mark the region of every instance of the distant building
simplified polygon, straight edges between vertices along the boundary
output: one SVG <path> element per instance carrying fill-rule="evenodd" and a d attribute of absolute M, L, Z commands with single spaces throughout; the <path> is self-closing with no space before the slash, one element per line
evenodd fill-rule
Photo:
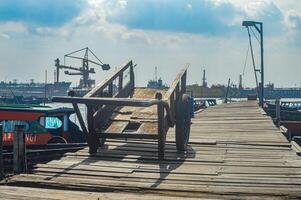
<path fill-rule="evenodd" d="M 264 89 L 264 97 L 267 99 L 286 98 L 301 98 L 301 88 L 276 88 L 275 89 L 274 84 L 271 83 L 267 85 L 266 86 Z M 241 97 L 245 97 L 249 94 L 256 94 L 256 88 L 244 88 L 240 89 L 240 95 Z"/>

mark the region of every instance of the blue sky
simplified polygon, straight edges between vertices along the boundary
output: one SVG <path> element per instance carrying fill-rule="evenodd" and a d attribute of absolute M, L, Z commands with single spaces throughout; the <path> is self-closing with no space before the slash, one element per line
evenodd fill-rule
<path fill-rule="evenodd" d="M 80 14 L 80 13 L 85 7 L 87 2 L 80 0 L 45 0 L 41 1 L 35 0 L 2 0 L 0 3 L 0 19 L 2 22 L 9 21 L 13 21 L 20 22 L 24 23 L 29 26 L 45 26 L 56 27 L 61 26 Z"/>
<path fill-rule="evenodd" d="M 194 0 L 184 1 L 174 0 L 160 1 L 144 0 L 146 1 L 132 0 L 127 3 L 126 7 L 116 14 L 108 17 L 107 18 L 109 22 L 122 24 L 131 29 L 142 29 L 147 30 L 168 31 L 181 32 L 210 35 L 218 35 L 232 31 L 231 25 L 224 23 L 226 20 L 234 18 L 237 12 L 234 6 L 229 3 L 222 3 L 221 5 L 217 6 L 208 1 L 198 1 Z"/>
<path fill-rule="evenodd" d="M 242 71 L 248 43 L 246 30 L 241 25 L 242 20 L 255 20 L 264 22 L 264 33 L 266 80 L 274 83 L 278 86 L 300 86 L 301 82 L 299 75 L 301 71 L 300 65 L 301 31 L 301 2 L 293 0 L 152 0 L 8 0 L 1 0 L 0 5 L 0 49 L 1 69 L 0 80 L 8 80 L 17 79 L 25 82 L 34 77 L 37 81 L 43 81 L 43 75 L 47 69 L 51 82 L 53 78 L 53 60 L 57 57 L 61 58 L 67 53 L 88 46 L 105 62 L 109 63 L 114 67 L 132 58 L 137 65 L 137 81 L 139 85 L 145 85 L 149 79 L 153 78 L 154 67 L 157 66 L 162 77 L 167 83 L 171 82 L 173 77 L 184 63 L 191 63 L 188 79 L 189 83 L 201 83 L 201 70 L 206 69 L 209 84 L 220 83 L 225 85 L 229 77 L 236 83 L 239 75 Z M 249 58 L 243 79 L 246 86 L 254 86 L 254 76 Z M 100 81 L 106 74 L 97 68 L 96 80 Z M 254 41 L 256 60 L 259 64 L 259 50 L 255 39 Z M 63 76 L 67 80 L 78 82 L 78 77 Z"/>

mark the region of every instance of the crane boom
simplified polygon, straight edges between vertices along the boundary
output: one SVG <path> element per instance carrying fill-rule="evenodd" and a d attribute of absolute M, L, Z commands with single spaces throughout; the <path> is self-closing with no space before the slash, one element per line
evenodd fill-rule
<path fill-rule="evenodd" d="M 105 64 L 87 47 L 64 55 L 64 64 L 62 65 L 60 64 L 60 60 L 58 59 L 55 60 L 56 72 L 56 81 L 59 82 L 59 70 L 62 69 L 66 69 L 76 71 L 78 72 L 73 72 L 65 71 L 65 74 L 70 75 L 80 75 L 83 77 L 80 79 L 80 83 L 79 87 L 82 88 L 91 88 L 95 82 L 95 81 L 90 79 L 89 74 L 95 73 L 95 72 L 94 68 L 89 68 L 89 63 L 102 67 L 102 70 L 107 70 L 111 69 L 109 64 Z M 82 60 L 82 67 L 76 68 L 78 67 L 75 67 L 69 66 L 65 64 L 66 58 L 70 58 L 80 60 Z M 92 61 L 94 60 L 89 59 L 89 55 L 88 57 L 89 51 L 97 61 Z M 79 55 L 73 55 L 83 51 L 85 51 L 83 57 L 77 56 Z"/>

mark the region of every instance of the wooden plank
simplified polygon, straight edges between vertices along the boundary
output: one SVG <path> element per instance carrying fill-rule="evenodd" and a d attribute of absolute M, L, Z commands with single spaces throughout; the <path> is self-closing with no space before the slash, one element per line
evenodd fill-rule
<path fill-rule="evenodd" d="M 58 191 L 57 196 L 59 198 L 76 190 L 83 195 L 103 191 L 112 191 L 107 198 L 114 198 L 117 191 L 119 196 L 133 195 L 137 192 L 145 194 L 151 193 L 161 198 L 170 197 L 219 198 L 242 199 L 255 198 L 260 199 L 269 198 L 274 199 L 293 198 L 297 199 L 301 197 L 301 161 L 289 143 L 278 129 L 274 127 L 270 118 L 262 115 L 260 110 L 255 102 L 241 102 L 237 103 L 219 105 L 205 110 L 195 116 L 192 122 L 189 148 L 184 154 L 177 153 L 174 141 L 174 128 L 169 129 L 167 136 L 167 142 L 165 146 L 165 159 L 161 161 L 157 159 L 157 141 L 149 140 L 143 141 L 135 139 L 122 140 L 114 139 L 108 140 L 105 146 L 94 156 L 89 156 L 87 147 L 77 152 L 67 153 L 59 160 L 54 160 L 44 164 L 36 165 L 31 174 L 15 176 L 5 182 L 5 190 L 0 190 L 0 195 L 4 197 L 20 197 L 9 189 L 18 186 L 28 199 L 38 196 L 35 190 L 32 195 L 22 186 L 27 186 L 29 190 L 37 188 L 54 188 L 53 192 Z"/>
<path fill-rule="evenodd" d="M 123 131 L 129 123 L 128 121 L 112 121 L 112 122 L 108 128 L 103 132 L 107 133 L 122 133 Z"/>

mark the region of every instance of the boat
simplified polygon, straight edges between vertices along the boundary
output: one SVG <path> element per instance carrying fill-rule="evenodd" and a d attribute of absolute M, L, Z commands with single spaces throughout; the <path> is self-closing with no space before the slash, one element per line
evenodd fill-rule
<path fill-rule="evenodd" d="M 281 101 L 280 104 L 280 112 L 281 120 L 284 121 L 301 121 L 301 102 L 293 101 Z M 266 113 L 273 118 L 277 117 L 276 116 L 276 106 L 275 101 L 267 101 L 269 102 L 265 102 L 263 108 Z"/>
<path fill-rule="evenodd" d="M 26 145 L 44 145 L 54 143 L 81 143 L 86 141 L 84 135 L 77 125 L 69 119 L 71 114 L 76 112 L 71 108 L 62 107 L 60 108 L 53 108 L 49 106 L 31 105 L 23 105 L 15 104 L 13 105 L 0 105 L 0 123 L 3 127 L 3 146 L 9 146 L 13 144 L 13 138 L 14 130 L 16 125 L 24 125 L 25 137 Z"/>
<path fill-rule="evenodd" d="M 157 76 L 158 78 L 158 71 L 156 66 L 155 68 L 155 75 L 154 79 L 148 81 L 147 87 L 153 89 L 168 89 L 168 85 L 163 83 L 163 81 L 160 77 L 158 80 Z"/>
<path fill-rule="evenodd" d="M 159 80 L 149 80 L 147 86 L 148 88 L 157 89 L 165 89 L 169 87 L 165 84 L 163 84 L 163 82 L 161 78 L 157 79 Z"/>
<path fill-rule="evenodd" d="M 284 126 L 284 127 L 288 129 L 288 135 L 287 135 L 289 140 L 290 140 L 294 137 L 297 136 L 301 136 L 301 121 L 281 121 L 280 124 Z"/>
<path fill-rule="evenodd" d="M 286 135 L 290 141 L 294 136 L 301 136 L 301 102 L 297 101 L 281 101 L 280 104 L 280 125 L 282 125 L 288 129 L 288 134 Z M 275 119 L 276 117 L 276 106 L 275 101 L 269 101 L 264 103 L 264 107 L 263 108 L 267 114 L 268 115 Z"/>

